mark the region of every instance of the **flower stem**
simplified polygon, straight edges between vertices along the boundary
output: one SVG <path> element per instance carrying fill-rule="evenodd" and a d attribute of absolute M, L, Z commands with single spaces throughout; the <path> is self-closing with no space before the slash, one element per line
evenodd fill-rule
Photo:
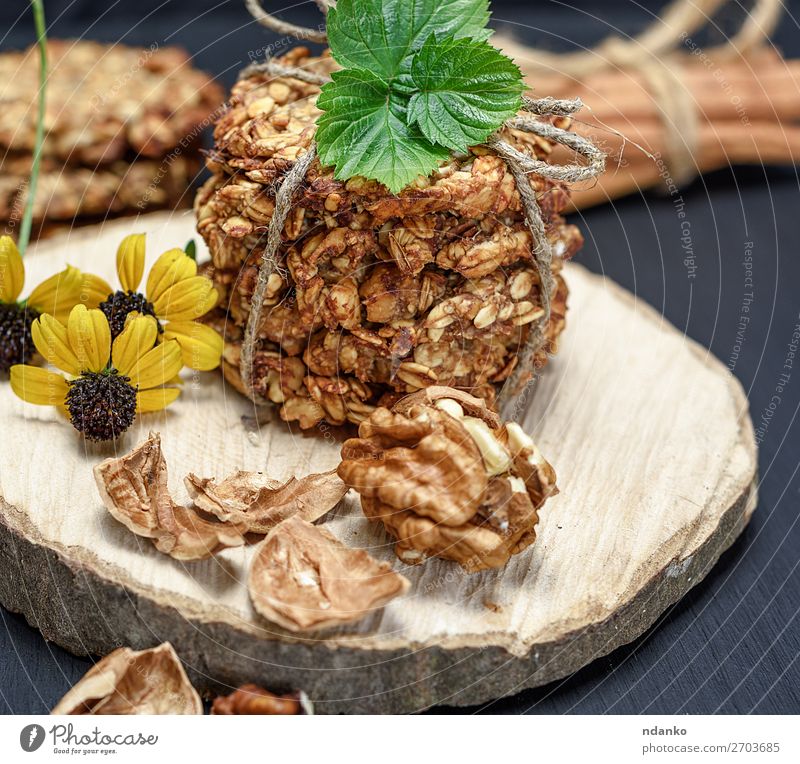
<path fill-rule="evenodd" d="M 18 241 L 18 248 L 21 255 L 25 254 L 30 238 L 35 197 L 38 180 L 44 136 L 44 125 L 46 101 L 47 63 L 47 39 L 43 0 L 30 0 L 33 12 L 39 50 L 40 68 L 38 102 L 38 108 L 34 148 L 30 179 L 28 187 L 26 204 L 20 227 Z"/>

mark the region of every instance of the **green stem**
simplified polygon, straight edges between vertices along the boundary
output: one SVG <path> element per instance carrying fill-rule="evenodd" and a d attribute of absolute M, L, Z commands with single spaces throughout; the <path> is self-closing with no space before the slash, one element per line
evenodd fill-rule
<path fill-rule="evenodd" d="M 33 12 L 40 57 L 40 69 L 37 118 L 34 151 L 30 179 L 28 187 L 26 204 L 20 227 L 18 241 L 18 249 L 22 256 L 26 251 L 30 238 L 35 197 L 38 180 L 44 137 L 44 127 L 46 100 L 47 62 L 46 29 L 43 0 L 30 0 Z"/>

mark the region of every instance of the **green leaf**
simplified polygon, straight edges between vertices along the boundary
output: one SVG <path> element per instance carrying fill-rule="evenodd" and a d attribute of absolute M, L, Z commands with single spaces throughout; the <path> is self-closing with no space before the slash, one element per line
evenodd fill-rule
<path fill-rule="evenodd" d="M 407 98 L 392 91 L 390 85 L 373 72 L 360 69 L 350 69 L 333 73 L 333 82 L 323 86 L 317 104 L 325 113 L 319 118 L 316 139 L 322 163 L 335 166 L 335 176 L 340 179 L 362 176 L 380 181 L 394 194 L 414 181 L 419 175 L 428 175 L 440 165 L 450 154 L 445 148 L 433 145 L 414 127 L 408 125 L 406 112 Z"/>
<path fill-rule="evenodd" d="M 489 19 L 488 0 L 338 0 L 336 7 L 330 9 L 327 19 L 328 40 L 333 58 L 343 67 L 359 68 L 372 72 L 388 81 L 408 67 L 410 57 L 432 33 L 459 38 L 488 39 L 492 31 L 485 29 Z"/>
<path fill-rule="evenodd" d="M 333 82 L 324 86 L 316 104 L 322 111 L 316 136 L 321 161 L 334 167 L 339 180 L 361 175 L 384 184 L 395 193 L 422 175 L 429 174 L 448 158 L 451 149 L 465 151 L 467 147 L 481 142 L 519 109 L 523 88 L 520 70 L 508 59 L 487 44 L 488 0 L 339 0 L 328 13 L 327 28 L 331 54 L 343 69 L 333 75 Z"/>
<path fill-rule="evenodd" d="M 415 92 L 410 98 L 407 111 L 408 124 L 416 124 L 429 142 L 464 152 L 469 146 L 482 143 L 509 118 L 517 113 L 521 105 L 521 95 L 525 88 L 520 70 L 512 61 L 486 42 L 450 38 L 438 39 L 431 35 L 411 61 L 410 83 Z"/>

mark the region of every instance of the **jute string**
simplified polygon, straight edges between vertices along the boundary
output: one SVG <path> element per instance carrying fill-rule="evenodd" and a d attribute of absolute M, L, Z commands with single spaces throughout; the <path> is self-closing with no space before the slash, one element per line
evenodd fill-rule
<path fill-rule="evenodd" d="M 277 255 L 285 222 L 292 207 L 294 194 L 302 184 L 311 165 L 316 156 L 316 149 L 313 143 L 308 151 L 296 161 L 277 190 L 275 198 L 275 209 L 269 225 L 266 246 L 261 258 L 259 271 L 251 303 L 251 308 L 243 339 L 240 360 L 240 373 L 246 390 L 253 401 L 264 405 L 269 402 L 258 394 L 253 388 L 253 367 L 255 351 L 258 343 L 258 328 L 260 324 L 267 285 L 270 277 L 273 273 L 282 272 Z"/>
<path fill-rule="evenodd" d="M 571 183 L 596 177 L 604 171 L 605 155 L 592 143 L 583 137 L 534 118 L 550 116 L 570 116 L 582 108 L 580 99 L 564 100 L 551 98 L 531 99 L 525 98 L 522 109 L 531 116 L 519 116 L 506 121 L 505 127 L 532 133 L 565 146 L 586 159 L 587 164 L 553 165 L 520 152 L 496 133 L 487 142 L 506 162 L 515 180 L 525 213 L 526 223 L 532 237 L 532 258 L 539 275 L 543 315 L 530 329 L 514 370 L 501 389 L 498 402 L 501 408 L 520 392 L 533 373 L 532 364 L 536 353 L 544 347 L 550 318 L 554 281 L 552 271 L 552 252 L 535 191 L 528 175 L 532 173 L 554 181 Z M 313 143 L 308 152 L 299 159 L 283 179 L 276 191 L 275 209 L 270 222 L 242 345 L 240 372 L 244 386 L 253 401 L 260 404 L 269 403 L 254 390 L 253 365 L 265 294 L 270 275 L 282 269 L 278 256 L 282 233 L 296 193 L 304 182 L 306 174 L 317 154 Z M 246 0 L 247 7 L 258 22 L 274 31 L 316 41 L 325 41 L 324 33 L 288 24 L 264 12 L 257 0 Z M 285 67 L 270 60 L 248 66 L 244 74 L 262 73 L 275 77 L 293 77 L 308 83 L 321 85 L 331 80 L 325 77 L 293 67 Z M 329 5 L 326 0 L 319 0 L 320 7 Z"/>
<path fill-rule="evenodd" d="M 659 17 L 638 36 L 626 39 L 616 36 L 608 38 L 592 49 L 566 54 L 534 49 L 530 52 L 531 61 L 537 67 L 580 79 L 604 68 L 635 68 L 654 59 L 663 59 L 680 47 L 682 40 L 696 34 L 711 24 L 715 14 L 725 6 L 733 4 L 734 0 L 674 0 L 661 13 Z M 738 31 L 722 44 L 708 48 L 703 51 L 715 60 L 745 55 L 763 43 L 774 30 L 783 9 L 782 0 L 756 0 Z M 736 7 L 742 8 L 739 0 L 735 0 Z"/>
<path fill-rule="evenodd" d="M 679 67 L 673 64 L 669 58 L 651 60 L 640 65 L 638 70 L 644 76 L 654 100 L 658 105 L 664 132 L 665 161 L 669 168 L 669 174 L 673 182 L 680 186 L 688 183 L 698 175 L 698 165 L 695 156 L 699 138 L 699 114 L 693 97 L 679 75 Z"/>
<path fill-rule="evenodd" d="M 641 33 L 633 38 L 609 37 L 593 48 L 572 53 L 555 53 L 522 45 L 500 34 L 497 44 L 524 65 L 527 72 L 534 80 L 539 72 L 545 77 L 557 74 L 581 81 L 604 70 L 624 69 L 641 74 L 658 108 L 665 135 L 664 161 L 669 169 L 670 178 L 678 185 L 686 184 L 699 174 L 695 155 L 699 145 L 700 107 L 680 76 L 689 54 L 685 42 L 708 28 L 719 31 L 714 21 L 715 14 L 728 6 L 742 7 L 740 0 L 675 0 Z M 720 64 L 734 58 L 746 56 L 767 42 L 778 22 L 784 7 L 781 0 L 755 0 L 738 30 L 722 44 L 702 48 L 706 60 Z"/>

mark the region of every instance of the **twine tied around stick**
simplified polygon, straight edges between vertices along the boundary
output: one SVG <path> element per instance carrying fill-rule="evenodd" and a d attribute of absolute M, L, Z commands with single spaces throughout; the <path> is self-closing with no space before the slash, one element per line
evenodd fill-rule
<path fill-rule="evenodd" d="M 713 16 L 725 7 L 734 4 L 733 0 L 673 0 L 645 30 L 635 37 L 610 36 L 593 48 L 569 53 L 560 53 L 530 48 L 531 63 L 543 71 L 556 72 L 579 80 L 604 68 L 638 68 L 653 60 L 663 60 L 672 54 L 685 40 L 713 23 Z M 784 8 L 782 0 L 756 0 L 737 32 L 723 43 L 706 48 L 705 53 L 715 60 L 743 56 L 762 44 L 774 30 Z M 741 3 L 737 0 L 735 5 L 741 9 Z"/>
<path fill-rule="evenodd" d="M 522 109 L 527 115 L 510 118 L 503 127 L 531 133 L 569 148 L 587 160 L 587 164 L 553 165 L 520 152 L 496 133 L 486 142 L 507 164 L 515 180 L 524 208 L 526 223 L 532 237 L 532 257 L 539 274 L 543 315 L 530 329 L 528 337 L 518 355 L 516 366 L 504 384 L 498 397 L 498 408 L 504 408 L 525 387 L 535 370 L 531 368 L 536 354 L 545 346 L 547 329 L 550 321 L 554 281 L 552 273 L 552 252 L 535 192 L 528 175 L 532 173 L 557 182 L 572 183 L 597 177 L 605 170 L 605 154 L 588 139 L 535 118 L 545 116 L 571 116 L 583 107 L 581 99 L 524 98 Z M 282 233 L 295 196 L 316 156 L 316 148 L 313 142 L 308 151 L 296 161 L 276 190 L 274 211 L 268 227 L 266 244 L 262 257 L 243 339 L 240 366 L 242 382 L 250 398 L 257 404 L 269 404 L 254 388 L 253 367 L 264 298 L 269 277 L 280 270 L 278 255 Z M 324 32 L 288 24 L 265 12 L 257 0 L 245 0 L 247 7 L 258 23 L 276 32 L 323 43 L 327 38 Z M 288 67 L 269 60 L 249 65 L 242 73 L 242 77 L 260 73 L 276 77 L 289 77 L 320 86 L 331 79 L 296 67 Z M 327 0 L 316 0 L 325 13 L 330 5 Z"/>
<path fill-rule="evenodd" d="M 714 18 L 729 7 L 744 9 L 740 0 L 674 0 L 640 33 L 634 37 L 610 36 L 591 48 L 570 52 L 555 52 L 521 44 L 513 37 L 500 33 L 496 41 L 498 47 L 516 60 L 530 77 L 558 75 L 582 82 L 605 70 L 625 70 L 644 79 L 645 86 L 658 108 L 664 135 L 664 160 L 671 181 L 680 186 L 686 185 L 698 175 L 700 170 L 696 155 L 699 145 L 701 115 L 698 104 L 682 76 L 684 63 L 693 55 L 702 55 L 705 62 L 714 62 L 715 67 L 733 59 L 747 56 L 768 42 L 784 10 L 783 0 L 754 0 L 737 30 L 720 44 L 698 46 L 695 39 L 709 28 L 712 34 L 721 32 Z"/>

